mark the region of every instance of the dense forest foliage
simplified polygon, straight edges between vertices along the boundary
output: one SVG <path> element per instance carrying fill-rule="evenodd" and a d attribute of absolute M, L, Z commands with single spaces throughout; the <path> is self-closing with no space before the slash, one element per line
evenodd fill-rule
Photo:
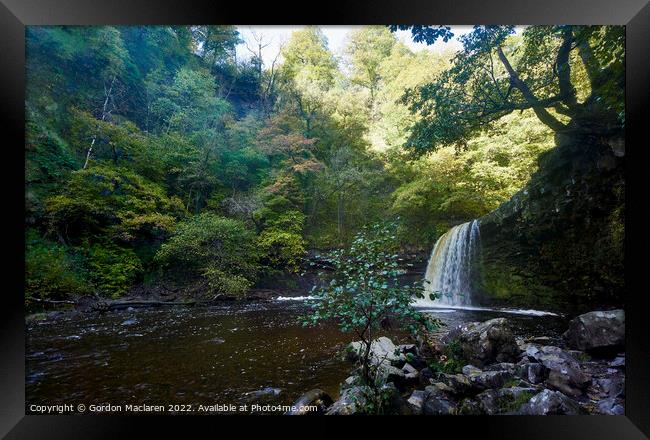
<path fill-rule="evenodd" d="M 460 38 L 464 48 L 458 52 L 414 51 L 395 37 L 395 28 L 368 26 L 350 32 L 344 54 L 336 57 L 319 27 L 296 29 L 271 64 L 264 63 L 261 50 L 246 60 L 237 59 L 235 47 L 242 41 L 236 28 L 225 26 L 174 26 L 36 27 L 27 28 L 26 175 L 26 298 L 64 299 L 85 293 L 117 298 L 139 283 L 153 283 L 165 278 L 202 281 L 208 296 L 224 293 L 242 295 L 265 275 L 299 271 L 309 250 L 327 250 L 347 245 L 365 225 L 391 220 L 398 223 L 397 243 L 400 250 L 429 250 L 437 237 L 454 224 L 488 214 L 522 188 L 537 168 L 539 155 L 555 146 L 556 133 L 596 114 L 606 127 L 625 125 L 622 95 L 623 35 L 619 27 L 530 27 L 515 33 L 511 27 L 480 27 Z M 416 42 L 447 38 L 448 28 L 411 27 Z"/>

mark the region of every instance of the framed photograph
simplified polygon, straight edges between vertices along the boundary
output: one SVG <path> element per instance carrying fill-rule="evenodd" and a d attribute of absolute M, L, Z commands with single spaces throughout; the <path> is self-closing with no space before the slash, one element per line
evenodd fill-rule
<path fill-rule="evenodd" d="M 318 13 L 267 5 L 194 2 L 4 1 L 0 6 L 3 121 L 6 142 L 6 197 L 15 204 L 5 212 L 15 245 L 6 264 L 15 282 L 4 296 L 1 434 L 11 438 L 112 438 L 156 425 L 166 431 L 176 425 L 248 427 L 247 418 L 262 417 L 258 429 L 273 424 L 332 428 L 332 436 L 352 427 L 370 437 L 370 426 L 392 425 L 400 436 L 413 428 L 492 438 L 643 439 L 650 435 L 648 344 L 643 287 L 629 252 L 643 243 L 642 227 L 629 227 L 642 198 L 644 149 L 625 146 L 644 144 L 642 114 L 648 100 L 650 8 L 645 0 L 559 2 L 362 2 L 320 5 Z"/>

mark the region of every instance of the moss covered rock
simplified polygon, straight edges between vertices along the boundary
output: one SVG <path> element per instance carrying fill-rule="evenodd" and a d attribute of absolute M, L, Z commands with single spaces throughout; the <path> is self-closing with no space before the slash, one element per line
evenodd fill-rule
<path fill-rule="evenodd" d="M 504 303 L 511 306 L 522 305 L 556 309 L 571 307 L 582 309 L 598 304 L 621 304 L 625 289 L 623 264 L 624 246 L 624 152 L 620 145 L 622 140 L 620 134 L 597 139 L 584 135 L 556 136 L 557 147 L 541 155 L 539 169 L 524 188 L 499 208 L 480 219 L 480 227 L 482 246 L 482 301 L 486 303 Z"/>

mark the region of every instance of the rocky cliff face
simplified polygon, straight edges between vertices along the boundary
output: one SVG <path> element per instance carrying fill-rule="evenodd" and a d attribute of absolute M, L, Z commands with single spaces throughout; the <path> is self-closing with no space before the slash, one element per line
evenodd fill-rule
<path fill-rule="evenodd" d="M 493 304 L 502 302 L 511 305 L 542 306 L 555 309 L 570 307 L 580 310 L 597 305 L 622 304 L 624 291 L 624 162 L 625 150 L 623 133 L 605 137 L 592 135 L 555 136 L 557 147 L 540 157 L 539 169 L 527 186 L 496 210 L 480 219 L 482 250 L 482 300 Z"/>

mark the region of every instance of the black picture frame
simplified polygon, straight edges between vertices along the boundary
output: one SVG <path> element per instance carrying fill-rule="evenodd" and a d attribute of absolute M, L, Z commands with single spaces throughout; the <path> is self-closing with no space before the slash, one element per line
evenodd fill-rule
<path fill-rule="evenodd" d="M 423 0 L 331 2 L 313 6 L 271 3 L 154 0 L 0 0 L 0 71 L 1 135 L 4 141 L 2 168 L 4 235 L 13 239 L 5 249 L 4 269 L 9 276 L 0 307 L 0 435 L 9 438 L 115 438 L 140 431 L 151 435 L 151 427 L 171 433 L 177 430 L 188 437 L 188 427 L 209 428 L 208 435 L 225 434 L 224 419 L 241 433 L 252 427 L 263 428 L 281 423 L 282 435 L 290 424 L 300 432 L 349 436 L 349 429 L 373 425 L 387 435 L 388 428 L 413 437 L 416 426 L 432 437 L 435 433 L 461 438 L 469 435 L 505 439 L 642 439 L 650 435 L 650 341 L 644 304 L 647 290 L 640 281 L 644 271 L 633 266 L 632 250 L 644 250 L 646 239 L 640 215 L 644 207 L 643 164 L 648 164 L 644 138 L 644 109 L 649 102 L 650 54 L 650 6 L 647 0 L 514 0 L 482 1 L 464 0 L 428 1 Z M 238 417 L 221 417 L 217 423 L 213 417 L 111 416 L 25 416 L 25 335 L 23 286 L 24 262 L 24 236 L 17 232 L 24 229 L 24 186 L 19 180 L 24 174 L 24 100 L 25 26 L 44 24 L 173 24 L 439 24 L 463 25 L 480 24 L 607 24 L 626 25 L 626 142 L 632 146 L 627 148 L 626 187 L 626 283 L 629 292 L 625 306 L 627 318 L 626 347 L 626 416 L 552 416 L 448 417 L 369 421 L 358 418 L 344 421 L 339 418 L 287 418 L 269 417 L 249 423 Z"/>

